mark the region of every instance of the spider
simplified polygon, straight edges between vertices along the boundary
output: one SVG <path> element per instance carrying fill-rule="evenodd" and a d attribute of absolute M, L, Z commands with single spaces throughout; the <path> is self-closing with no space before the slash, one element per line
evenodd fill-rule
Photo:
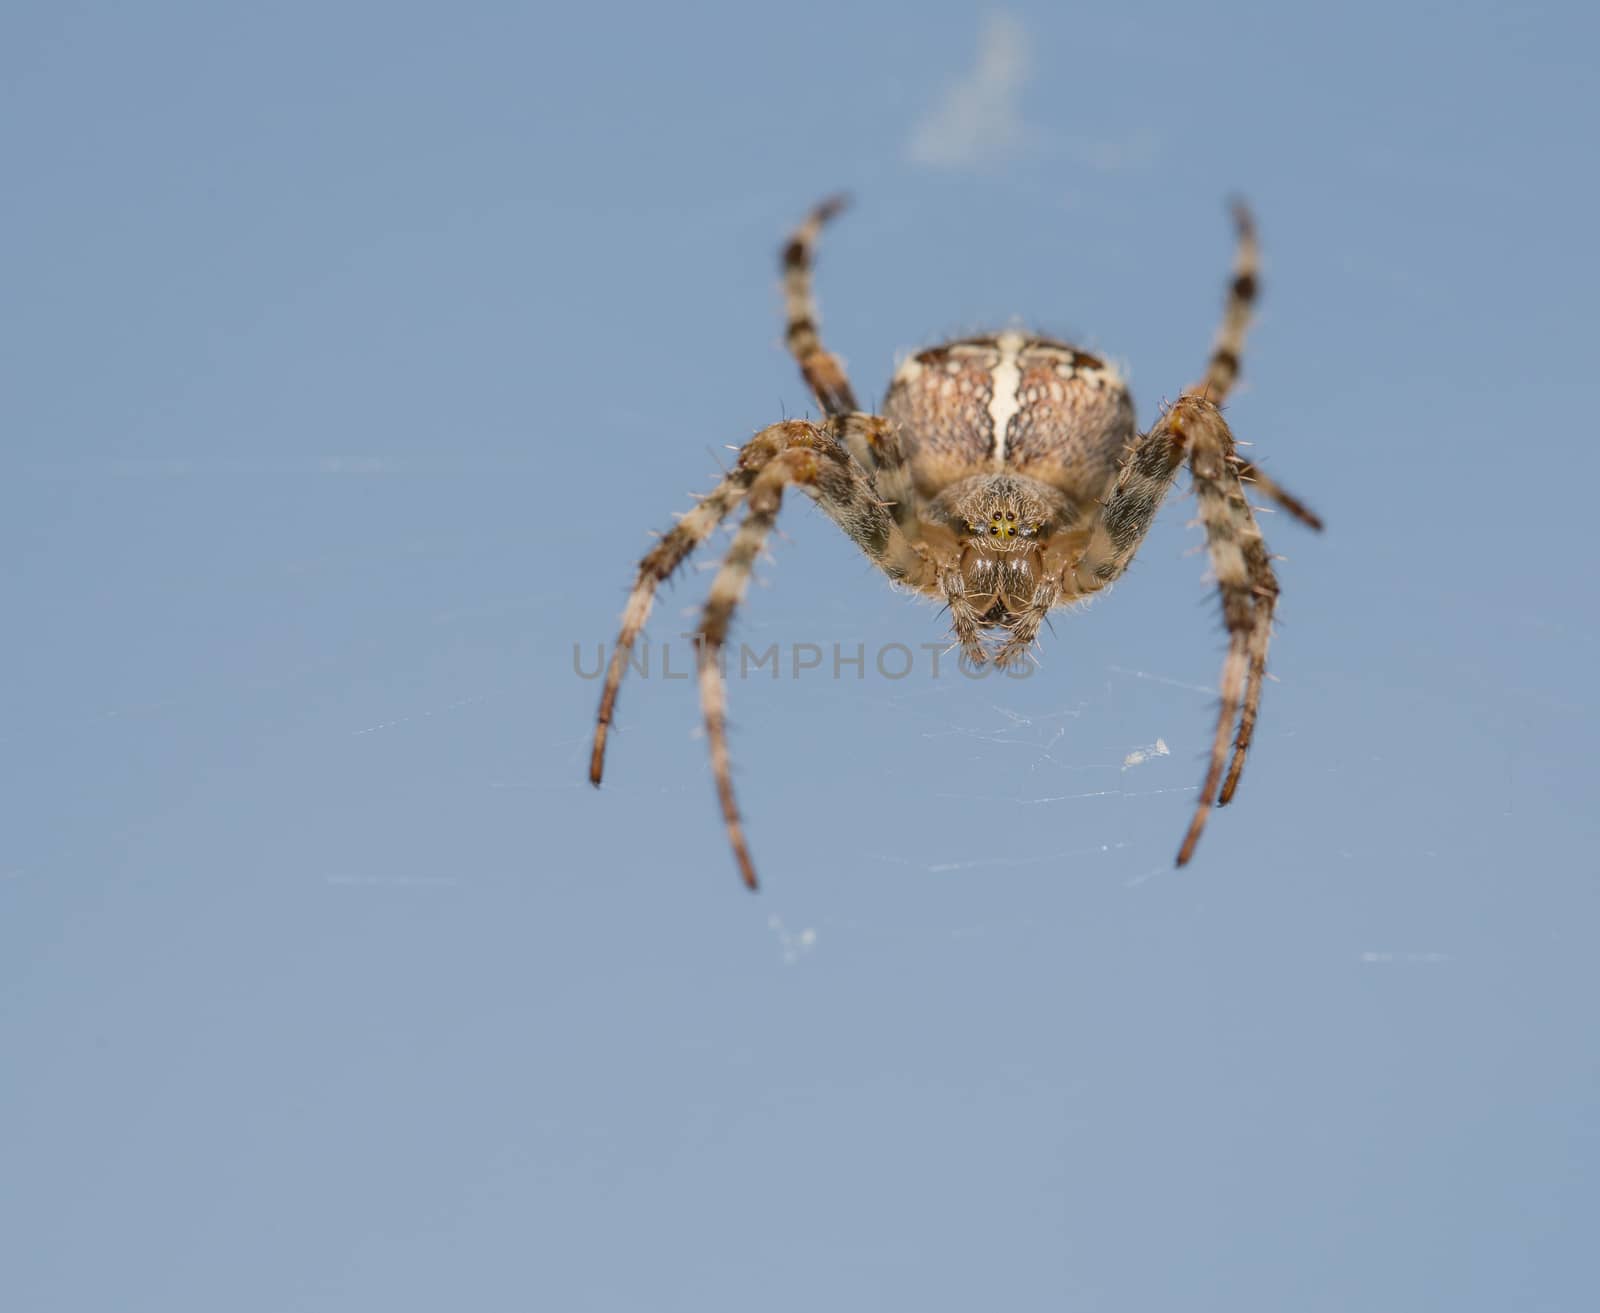
<path fill-rule="evenodd" d="M 1129 391 L 1115 369 L 1101 358 L 1060 341 L 1016 330 L 946 342 L 905 359 L 894 374 L 880 415 L 862 412 L 842 363 L 822 345 L 811 287 L 814 245 L 846 200 L 835 196 L 815 207 L 781 252 L 788 346 L 825 416 L 817 423 L 794 419 L 764 428 L 743 445 L 731 470 L 641 560 L 602 688 L 589 776 L 599 786 L 620 683 L 659 585 L 743 502 L 745 515 L 710 589 L 697 633 L 699 687 L 715 784 L 734 856 L 748 888 L 758 883 L 731 780 L 721 656 L 730 624 L 790 484 L 797 485 L 896 585 L 945 602 L 964 660 L 1004 668 L 1027 659 L 1047 613 L 1101 592 L 1126 571 L 1183 462 L 1187 460 L 1220 597 L 1228 644 L 1220 681 L 1221 700 L 1204 782 L 1175 864 L 1189 862 L 1213 804 L 1226 805 L 1234 795 L 1254 733 L 1279 587 L 1243 485 L 1250 483 L 1312 529 L 1323 527 L 1312 511 L 1239 453 L 1220 406 L 1239 375 L 1241 351 L 1258 287 L 1258 247 L 1251 213 L 1236 202 L 1237 260 L 1207 370 L 1140 435 Z"/>

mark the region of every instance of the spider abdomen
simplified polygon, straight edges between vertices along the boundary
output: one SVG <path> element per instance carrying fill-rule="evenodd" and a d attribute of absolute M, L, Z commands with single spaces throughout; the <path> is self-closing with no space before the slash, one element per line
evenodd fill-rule
<path fill-rule="evenodd" d="M 1136 431 L 1132 401 L 1119 374 L 1103 360 L 1062 342 L 1014 331 L 946 343 L 909 357 L 896 372 L 882 410 L 906 455 L 917 490 L 929 498 L 957 481 L 982 473 L 1013 472 L 1050 485 L 1077 502 L 1100 496 Z"/>

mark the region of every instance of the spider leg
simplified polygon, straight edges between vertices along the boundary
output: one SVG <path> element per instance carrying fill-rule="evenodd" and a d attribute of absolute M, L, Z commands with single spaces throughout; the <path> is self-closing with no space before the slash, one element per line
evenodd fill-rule
<path fill-rule="evenodd" d="M 1216 336 L 1205 377 L 1188 390 L 1202 394 L 1220 407 L 1240 374 L 1242 353 L 1259 286 L 1259 250 L 1253 217 L 1242 201 L 1235 201 L 1231 208 L 1237 236 L 1235 266 L 1224 307 L 1223 317 Z"/>
<path fill-rule="evenodd" d="M 787 421 L 761 430 L 742 447 L 734 467 L 719 484 L 676 524 L 641 561 L 635 584 L 627 602 L 602 691 L 588 777 L 597 787 L 602 780 L 606 745 L 620 687 L 636 640 L 648 619 L 658 587 L 737 506 L 765 467 L 782 452 L 798 447 L 811 450 L 824 459 L 819 477 L 808 489 L 828 516 L 891 578 L 919 578 L 926 567 L 879 498 L 869 476 L 850 458 L 831 431 L 802 421 Z"/>
<path fill-rule="evenodd" d="M 1082 556 L 1068 567 L 1062 582 L 1069 597 L 1085 596 L 1108 586 L 1127 569 L 1175 478 L 1185 451 L 1184 442 L 1162 421 L 1132 443 L 1124 457 L 1109 495 L 1104 500 Z"/>
<path fill-rule="evenodd" d="M 602 782 L 607 741 L 621 683 L 636 639 L 649 617 L 657 588 L 739 503 L 760 465 L 754 461 L 747 463 L 742 457 L 739 465 L 673 527 L 640 562 L 636 581 L 627 601 L 602 690 L 591 753 L 589 780 L 597 787 Z"/>
<path fill-rule="evenodd" d="M 1084 554 L 1075 567 L 1074 591 L 1085 594 L 1105 585 L 1124 572 L 1173 481 L 1184 451 L 1160 425 L 1131 445 Z M 1255 485 L 1306 526 L 1319 531 L 1324 527 L 1320 517 L 1248 460 L 1236 458 L 1236 474 L 1242 483 Z"/>
<path fill-rule="evenodd" d="M 1232 209 L 1239 241 L 1234 273 L 1205 377 L 1185 394 L 1150 431 L 1129 447 L 1082 557 L 1069 566 L 1063 581 L 1070 595 L 1093 592 L 1124 572 L 1187 452 L 1230 640 L 1221 680 L 1221 702 L 1211 755 L 1196 811 L 1176 862 L 1182 867 L 1192 855 L 1212 805 L 1226 805 L 1233 798 L 1255 732 L 1279 587 L 1241 483 L 1252 483 L 1301 522 L 1320 531 L 1322 519 L 1257 466 L 1237 456 L 1233 436 L 1218 407 L 1238 378 L 1242 351 L 1258 286 L 1259 254 L 1253 218 L 1241 202 Z M 1229 734 L 1234 734 L 1231 762 L 1227 760 Z"/>
<path fill-rule="evenodd" d="M 784 247 L 781 257 L 787 326 L 786 342 L 812 392 L 827 415 L 836 416 L 860 409 L 841 361 L 822 346 L 811 275 L 815 246 L 823 226 L 847 204 L 843 195 L 828 198 L 816 206 Z"/>
<path fill-rule="evenodd" d="M 903 448 L 889 423 L 881 416 L 855 412 L 837 416 L 828 424 L 844 446 L 864 470 L 869 471 L 872 483 L 901 530 L 911 541 L 919 540 L 921 533 L 915 512 L 916 499 L 909 463 Z"/>
<path fill-rule="evenodd" d="M 726 730 L 726 698 L 721 659 L 731 618 L 747 588 L 753 566 L 776 520 L 781 504 L 783 487 L 788 483 L 813 484 L 821 477 L 823 464 L 816 451 L 796 446 L 775 457 L 762 469 L 749 487 L 746 515 L 713 582 L 698 631 L 700 692 L 714 779 L 730 843 L 745 884 L 753 891 L 758 887 L 754 865 L 745 835 L 732 782 Z"/>
<path fill-rule="evenodd" d="M 1259 534 L 1244 541 L 1245 557 L 1260 614 L 1251 636 L 1249 648 L 1250 665 L 1238 731 L 1230 764 L 1217 799 L 1217 806 L 1224 806 L 1231 802 L 1247 757 L 1257 719 L 1271 635 L 1271 627 L 1279 590 L 1262 538 Z"/>
<path fill-rule="evenodd" d="M 1175 861 L 1180 868 L 1190 860 L 1222 782 L 1231 736 L 1234 740 L 1234 761 L 1223 800 L 1230 798 L 1247 753 L 1259 705 L 1277 587 L 1268 556 L 1239 479 L 1232 433 L 1214 403 L 1189 394 L 1179 399 L 1157 425 L 1187 449 L 1199 512 L 1220 594 L 1229 644 L 1220 682 L 1220 702 L 1210 758 L 1193 818 Z"/>
<path fill-rule="evenodd" d="M 1248 640 L 1248 672 L 1232 759 L 1217 798 L 1217 805 L 1226 805 L 1233 797 L 1254 734 L 1278 589 L 1266 550 L 1238 483 L 1252 484 L 1304 525 L 1320 532 L 1324 523 L 1318 515 L 1253 462 L 1237 457 L 1228 427 L 1219 414 L 1208 418 L 1203 430 L 1223 434 L 1224 500 L 1231 506 L 1236 496 L 1240 503 L 1229 518 L 1246 526 L 1238 541 L 1249 585 L 1255 596 L 1257 616 Z M 1241 201 L 1233 205 L 1238 244 L 1234 273 L 1205 379 L 1190 391 L 1219 407 L 1239 375 L 1241 354 L 1259 284 L 1259 251 L 1253 218 Z M 1215 560 L 1217 541 L 1206 513 L 1206 481 L 1198 463 L 1192 465 Z M 1200 813 L 1178 861 L 1182 866 L 1205 819 Z M 1203 440 L 1192 449 L 1192 461 L 1212 466 Z M 1219 585 L 1226 589 L 1219 566 Z M 1225 591 L 1225 615 L 1229 605 Z"/>
<path fill-rule="evenodd" d="M 733 469 L 674 526 L 640 562 L 636 581 L 627 601 L 600 699 L 589 772 L 590 781 L 598 787 L 602 780 L 606 745 L 621 681 L 626 671 L 634 644 L 650 615 L 657 590 L 695 548 L 709 536 L 743 498 L 759 471 L 788 445 L 787 425 L 780 424 L 761 430 L 742 447 Z"/>
<path fill-rule="evenodd" d="M 1223 314 L 1204 378 L 1188 390 L 1198 393 L 1220 407 L 1239 377 L 1245 339 L 1259 291 L 1259 248 L 1253 216 L 1241 200 L 1231 206 L 1238 242 L 1233 276 L 1229 286 Z M 1241 481 L 1251 483 L 1299 521 L 1318 532 L 1324 527 L 1321 519 L 1312 509 L 1275 481 L 1251 461 L 1240 459 L 1237 466 Z"/>
<path fill-rule="evenodd" d="M 1325 525 L 1322 520 L 1311 508 L 1280 485 L 1253 462 L 1242 458 L 1237 466 L 1241 481 L 1253 485 L 1299 521 L 1314 530 L 1321 531 Z"/>
<path fill-rule="evenodd" d="M 879 417 L 853 412 L 816 426 L 800 423 L 789 444 L 807 448 L 826 458 L 813 480 L 801 481 L 801 486 L 840 529 L 891 579 L 921 583 L 929 573 L 925 558 L 917 549 L 915 523 L 907 508 L 888 503 L 882 497 L 875 468 L 878 454 L 890 440 L 887 424 Z M 869 463 L 865 464 L 852 453 L 861 446 Z"/>
<path fill-rule="evenodd" d="M 1192 855 L 1213 804 L 1224 805 L 1233 797 L 1255 731 L 1263 685 L 1278 587 L 1266 548 L 1244 494 L 1233 435 L 1217 407 L 1204 397 L 1187 393 L 1145 434 L 1130 446 L 1080 559 L 1068 567 L 1062 582 L 1070 597 L 1104 588 L 1126 570 L 1187 454 L 1198 505 L 1220 594 L 1229 644 L 1220 682 L 1220 707 L 1206 775 L 1194 816 L 1179 851 L 1177 865 L 1185 865 Z M 1234 739 L 1231 764 L 1228 753 L 1230 736 Z"/>

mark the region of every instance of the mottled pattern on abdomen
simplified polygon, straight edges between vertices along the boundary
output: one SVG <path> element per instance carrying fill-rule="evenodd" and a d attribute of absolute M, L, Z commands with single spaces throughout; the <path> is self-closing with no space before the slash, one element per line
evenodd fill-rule
<path fill-rule="evenodd" d="M 967 339 L 926 350 L 906 361 L 896 372 L 883 408 L 920 493 L 929 498 L 958 481 L 982 473 L 1016 472 L 1057 487 L 1081 505 L 1102 496 L 1135 430 L 1134 408 L 1118 373 L 1102 360 L 1063 343 L 1010 330 L 997 336 Z"/>
<path fill-rule="evenodd" d="M 990 410 L 994 395 L 994 372 L 1002 357 L 995 338 L 980 338 L 929 349 L 902 363 L 892 382 L 882 412 L 897 436 L 919 491 L 928 497 L 957 480 L 988 467 L 994 441 Z"/>
<path fill-rule="evenodd" d="M 1132 401 L 1118 373 L 1098 358 L 1064 344 L 1035 339 L 1018 354 L 1017 406 L 1008 423 L 1004 450 L 1005 468 L 1052 485 L 1076 497 L 1097 496 L 1107 487 L 1137 429 Z"/>

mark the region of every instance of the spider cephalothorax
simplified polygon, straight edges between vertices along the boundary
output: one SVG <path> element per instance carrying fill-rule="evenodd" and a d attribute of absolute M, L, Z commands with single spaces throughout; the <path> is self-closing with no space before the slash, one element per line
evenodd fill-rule
<path fill-rule="evenodd" d="M 619 684 L 660 582 L 742 502 L 748 510 L 709 595 L 699 630 L 700 687 L 719 798 L 741 873 L 753 889 L 755 875 L 733 792 L 727 752 L 721 653 L 730 621 L 789 484 L 798 485 L 893 581 L 947 603 L 955 637 L 968 661 L 1008 666 L 1026 658 L 1049 611 L 1101 591 L 1125 571 L 1181 465 L 1188 462 L 1220 592 L 1229 645 L 1221 684 L 1222 702 L 1201 797 L 1176 860 L 1189 860 L 1211 806 L 1231 800 L 1253 735 L 1279 586 L 1242 486 L 1251 481 L 1297 518 L 1320 529 L 1310 510 L 1241 457 L 1218 407 L 1235 380 L 1257 282 L 1254 228 L 1243 206 L 1234 207 L 1240 245 L 1234 279 L 1206 375 L 1140 435 L 1128 390 L 1106 362 L 1069 344 L 1017 331 L 955 341 L 918 353 L 896 369 L 880 416 L 860 412 L 844 368 L 820 343 L 810 286 L 811 253 L 821 228 L 841 207 L 837 198 L 820 205 L 783 249 L 789 346 L 826 415 L 820 424 L 792 420 L 765 428 L 744 445 L 732 470 L 642 561 L 603 688 L 589 777 L 598 786 Z"/>
<path fill-rule="evenodd" d="M 916 532 L 937 572 L 939 595 L 946 597 L 960 624 L 974 623 L 982 629 L 1016 632 L 1036 608 L 1053 606 L 1055 589 L 1047 582 L 1057 577 L 1072 554 L 1072 526 L 1081 516 L 1068 495 L 1047 484 L 1012 474 L 980 474 L 961 479 L 926 501 Z"/>

